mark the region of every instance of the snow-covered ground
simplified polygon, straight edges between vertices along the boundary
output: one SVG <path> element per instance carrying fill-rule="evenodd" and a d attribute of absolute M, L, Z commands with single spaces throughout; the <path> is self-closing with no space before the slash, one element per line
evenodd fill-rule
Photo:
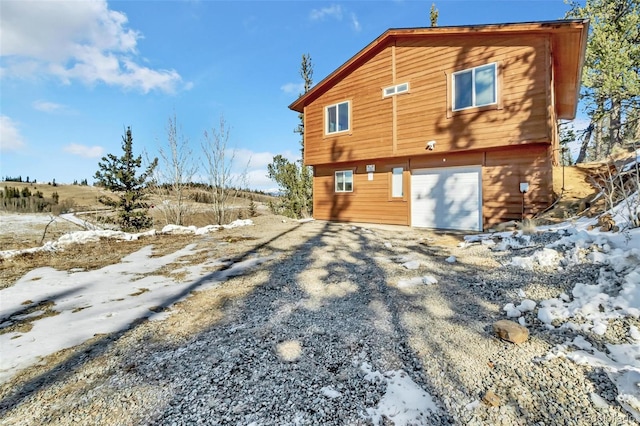
<path fill-rule="evenodd" d="M 222 264 L 221 260 L 213 259 L 197 265 L 186 265 L 173 271 L 182 275 L 180 281 L 154 273 L 167 263 L 179 263 L 181 258 L 193 254 L 196 249 L 190 245 L 174 253 L 156 258 L 151 257 L 151 247 L 146 247 L 124 258 L 121 263 L 92 271 L 57 271 L 51 268 L 40 268 L 29 272 L 12 286 L 0 291 L 0 328 L 9 326 L 11 321 L 26 319 L 15 314 L 46 300 L 54 300 L 56 315 L 38 317 L 43 313 L 35 312 L 27 314 L 36 318 L 30 331 L 1 334 L 0 381 L 5 382 L 21 370 L 37 363 L 44 356 L 79 344 L 99 333 L 109 333 L 125 329 L 138 318 L 162 319 L 169 314 L 152 309 L 171 299 L 174 303 L 188 296 L 191 290 L 209 287 L 261 264 L 270 258 L 256 257 L 234 264 L 226 264 L 226 270 L 207 274 L 206 269 Z M 618 390 L 618 402 L 640 422 L 640 330 L 634 326 L 629 327 L 628 344 L 606 344 L 606 351 L 599 350 L 588 339 L 589 332 L 601 336 L 605 334 L 610 321 L 624 317 L 640 318 L 640 228 L 617 233 L 603 232 L 591 228 L 595 223 L 594 219 L 583 219 L 542 228 L 540 232 L 559 233 L 563 236 L 554 242 L 538 249 L 531 256 L 513 257 L 512 266 L 530 269 L 537 268 L 561 269 L 571 265 L 586 263 L 602 265 L 597 282 L 575 282 L 571 293 L 544 300 L 530 300 L 522 291 L 520 304 L 507 304 L 503 314 L 527 326 L 525 313 L 535 312 L 537 318 L 550 329 L 561 327 L 585 333 L 552 349 L 544 359 L 564 357 L 575 362 L 604 369 Z M 368 417 L 378 424 L 384 416 L 394 419 L 397 425 L 410 424 L 436 410 L 432 397 L 413 382 L 401 371 L 377 372 L 364 362 L 361 367 L 367 380 L 385 380 L 388 391 L 377 406 L 368 410 Z M 467 236 L 464 244 L 484 244 L 498 251 L 517 249 L 530 245 L 531 238 L 521 232 Z M 73 233 L 29 251 L 54 250 L 67 244 L 84 242 L 106 237 L 130 240 L 144 235 L 109 231 L 93 230 Z M 216 231 L 220 227 L 192 228 L 170 226 L 160 231 L 164 233 L 204 233 Z M 437 280 L 429 275 L 401 282 L 399 287 L 424 284 L 437 285 Z M 329 398 L 338 398 L 341 392 L 327 387 L 323 392 Z M 240 221 L 229 226 L 251 226 L 251 221 Z M 17 251 L 0 252 L 1 257 L 16 256 Z M 457 260 L 452 257 L 446 260 L 454 264 Z M 597 405 L 599 401 L 596 394 L 592 401 Z M 405 268 L 412 269 L 408 261 Z"/>
<path fill-rule="evenodd" d="M 615 233 L 598 231 L 596 219 L 583 218 L 553 226 L 540 227 L 537 231 L 561 233 L 562 238 L 541 248 L 529 256 L 512 258 L 512 265 L 528 269 L 537 267 L 561 269 L 571 265 L 587 263 L 602 265 L 597 282 L 574 282 L 571 294 L 562 293 L 555 298 L 535 302 L 526 298 L 526 294 L 521 294 L 522 302 L 517 306 L 511 303 L 504 306 L 505 315 L 527 326 L 524 313 L 530 311 L 537 311 L 537 318 L 550 329 L 557 327 L 604 336 L 610 320 L 626 317 L 640 318 L 640 228 L 630 229 Z M 618 390 L 618 402 L 640 422 L 640 331 L 633 324 L 629 329 L 628 344 L 606 344 L 606 352 L 601 351 L 581 335 L 554 348 L 545 358 L 565 357 L 577 363 L 604 369 Z M 496 236 L 501 240 L 493 249 L 498 251 L 526 247 L 532 238 L 522 234 L 502 233 L 471 236 L 464 238 L 468 243 L 479 242 L 492 245 Z M 621 204 L 610 212 L 619 224 L 625 224 L 624 215 L 626 207 Z"/>
<path fill-rule="evenodd" d="M 59 271 L 52 268 L 38 268 L 27 273 L 12 286 L 0 291 L 0 329 L 9 326 L 14 322 L 36 317 L 32 324 L 33 328 L 26 333 L 16 332 L 0 334 L 0 346 L 2 350 L 0 361 L 0 382 L 4 382 L 23 369 L 38 362 L 40 358 L 60 350 L 80 344 L 99 333 L 110 333 L 125 329 L 137 319 L 144 318 L 155 320 L 163 318 L 167 314 L 153 312 L 169 300 L 177 302 L 188 296 L 190 291 L 210 287 L 232 276 L 241 275 L 247 269 L 263 263 L 267 258 L 254 257 L 232 265 L 217 259 L 212 259 L 200 264 L 177 268 L 171 273 L 185 275 L 179 280 L 153 273 L 164 266 L 175 262 L 179 263 L 181 258 L 195 253 L 194 245 L 190 245 L 174 253 L 159 257 L 151 257 L 152 247 L 148 246 L 122 259 L 121 263 L 90 271 L 79 270 Z M 56 242 L 50 242 L 41 247 L 21 251 L 28 252 L 57 249 L 72 243 L 84 243 L 106 237 L 128 240 L 138 239 L 142 234 L 131 234 L 114 231 L 93 230 L 76 232 L 65 235 Z M 54 301 L 57 314 L 52 316 L 44 316 L 44 311 L 36 311 L 23 315 L 19 313 L 37 305 L 44 301 Z M 162 233 L 209 232 L 217 227 L 197 228 L 172 226 L 163 228 Z M 232 222 L 227 228 L 252 225 L 250 220 Z M 206 273 L 207 268 L 218 267 L 222 265 L 228 266 L 225 270 L 211 274 Z M 9 257 L 16 255 L 19 251 L 0 252 L 0 256 Z"/>

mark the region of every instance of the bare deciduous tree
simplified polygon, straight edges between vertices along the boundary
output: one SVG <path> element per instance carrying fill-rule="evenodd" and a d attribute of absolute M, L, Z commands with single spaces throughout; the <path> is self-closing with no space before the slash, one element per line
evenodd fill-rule
<path fill-rule="evenodd" d="M 168 120 L 166 129 L 167 135 L 166 145 L 159 147 L 160 163 L 154 176 L 155 185 L 154 192 L 162 198 L 162 203 L 156 206 L 163 216 L 166 224 L 184 225 L 184 221 L 190 212 L 190 208 L 188 202 L 188 191 L 198 170 L 197 164 L 193 162 L 193 152 L 189 145 L 189 139 L 185 137 L 174 113 Z"/>
<path fill-rule="evenodd" d="M 245 184 L 247 172 L 248 164 L 242 173 L 238 174 L 233 174 L 233 167 L 237 152 L 236 148 L 228 149 L 228 145 L 230 136 L 230 130 L 223 116 L 221 116 L 218 129 L 212 128 L 211 133 L 205 131 L 202 144 L 202 148 L 204 155 L 204 170 L 206 174 L 210 188 L 215 220 L 219 224 L 223 224 L 225 220 L 225 214 L 227 210 L 229 198 L 238 194 L 238 185 Z"/>

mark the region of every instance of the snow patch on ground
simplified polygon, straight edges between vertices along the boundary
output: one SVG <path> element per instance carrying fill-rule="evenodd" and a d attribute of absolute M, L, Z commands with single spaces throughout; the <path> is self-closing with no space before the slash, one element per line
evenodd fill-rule
<path fill-rule="evenodd" d="M 402 279 L 398 281 L 397 286 L 400 288 L 405 288 L 414 287 L 420 285 L 428 285 L 437 284 L 438 280 L 431 275 L 427 275 L 420 277 L 415 277 L 407 279 Z"/>
<path fill-rule="evenodd" d="M 403 370 L 395 370 L 382 373 L 378 371 L 373 371 L 371 365 L 365 362 L 360 367 L 366 373 L 364 379 L 372 382 L 377 381 L 386 382 L 386 391 L 376 407 L 367 409 L 368 417 L 374 425 L 380 425 L 385 417 L 390 420 L 397 426 L 405 426 L 430 423 L 427 420 L 431 414 L 438 411 L 431 395 L 419 387 Z"/>
<path fill-rule="evenodd" d="M 560 238 L 527 256 L 514 256 L 508 266 L 531 270 L 537 268 L 559 269 L 588 263 L 602 265 L 596 282 L 575 282 L 570 294 L 561 293 L 557 297 L 539 301 L 525 299 L 517 306 L 513 303 L 506 304 L 502 309 L 507 317 L 516 318 L 521 325 L 526 325 L 524 312 L 533 312 L 538 320 L 551 329 L 558 327 L 570 329 L 582 333 L 593 333 L 600 336 L 605 335 L 610 321 L 627 317 L 640 319 L 640 229 L 627 229 L 625 215 L 627 207 L 622 202 L 609 212 L 623 232 L 602 232 L 597 227 L 597 218 L 582 218 L 561 224 L 536 228 L 538 233 L 547 232 L 559 234 Z M 629 333 L 631 343 L 619 344 L 606 344 L 607 353 L 600 351 L 580 335 L 562 345 L 557 345 L 544 359 L 562 356 L 581 364 L 604 369 L 618 390 L 618 401 L 636 420 L 640 422 L 640 332 L 636 326 L 630 326 Z M 479 243 L 489 246 L 494 252 L 525 248 L 536 249 L 530 236 L 518 231 L 465 236 L 464 246 Z M 608 407 L 607 401 L 597 394 L 591 394 L 592 403 L 599 407 Z M 518 295 L 524 298 L 525 293 Z"/>
<path fill-rule="evenodd" d="M 128 241 L 137 240 L 141 237 L 154 235 L 158 232 L 154 230 L 138 233 L 129 233 L 121 231 L 95 229 L 97 230 L 80 231 L 72 232 L 64 235 L 54 242 L 49 241 L 42 246 L 28 249 L 18 250 L 10 250 L 0 251 L 0 258 L 9 258 L 20 254 L 42 252 L 59 250 L 70 244 L 84 244 L 90 242 L 96 242 L 103 238 L 107 238 Z M 201 235 L 217 231 L 221 229 L 230 229 L 245 226 L 254 225 L 250 219 L 244 220 L 237 220 L 226 225 L 209 225 L 199 228 L 192 226 L 188 227 L 175 225 L 167 225 L 159 232 L 162 234 L 190 234 Z M 2 222 L 12 220 L 14 216 L 22 216 L 20 215 L 12 215 L 12 217 L 6 219 L 4 215 Z M 32 215 L 21 215 L 30 217 Z"/>
<path fill-rule="evenodd" d="M 568 266 L 589 263 L 602 265 L 596 282 L 576 282 L 569 295 L 562 293 L 558 297 L 540 301 L 538 305 L 537 318 L 549 328 L 562 327 L 582 333 L 590 332 L 600 336 L 605 335 L 610 321 L 627 317 L 640 318 L 640 229 L 633 229 L 620 233 L 607 233 L 589 229 L 585 223 L 573 228 L 563 228 L 564 237 L 536 252 L 526 260 L 521 259 L 511 264 L 529 269 L 537 262 L 540 266 Z M 606 344 L 607 353 L 598 350 L 582 334 L 562 345 L 557 346 L 547 355 L 548 359 L 558 356 L 563 356 L 579 364 L 602 368 L 616 386 L 618 393 L 617 400 L 636 420 L 640 422 L 640 332 L 633 326 L 628 330 L 632 343 L 618 344 Z M 536 308 L 533 301 L 524 302 L 518 307 L 508 304 L 504 308 L 508 316 L 515 316 L 525 308 Z M 605 406 L 606 402 L 597 394 L 592 394 L 592 400 L 596 406 Z"/>
<path fill-rule="evenodd" d="M 633 416 L 635 420 L 640 422 L 640 394 L 638 385 L 640 381 L 640 346 L 636 344 L 622 344 L 616 345 L 606 344 L 608 354 L 597 349 L 582 336 L 578 336 L 565 345 L 560 345 L 555 348 L 557 355 L 566 357 L 581 365 L 588 365 L 601 368 L 606 372 L 609 378 L 616 386 L 618 393 L 616 400 Z M 592 394 L 592 399 L 596 405 L 605 401 L 597 395 Z M 567 349 L 572 346 L 579 349 L 571 351 Z"/>
<path fill-rule="evenodd" d="M 193 243 L 178 251 L 161 257 L 152 257 L 152 245 L 147 246 L 123 258 L 120 263 L 91 271 L 60 271 L 47 267 L 35 269 L 27 273 L 13 285 L 0 291 L 0 327 L 5 328 L 20 320 L 31 319 L 32 330 L 25 332 L 11 332 L 0 335 L 0 345 L 2 352 L 0 359 L 0 383 L 7 381 L 19 371 L 36 363 L 41 358 L 65 348 L 76 346 L 98 334 L 116 332 L 126 329 L 137 320 L 143 318 L 154 320 L 165 318 L 168 314 L 164 309 L 189 296 L 192 290 L 199 290 L 217 285 L 230 277 L 241 275 L 273 257 L 253 257 L 237 263 L 230 263 L 217 259 L 210 259 L 200 264 L 179 266 L 172 272 L 184 274 L 179 282 L 160 273 L 161 269 L 169 264 L 179 264 L 181 258 L 198 253 Z M 60 247 L 73 242 L 86 242 L 101 238 L 136 239 L 144 234 L 129 234 L 116 231 L 97 230 L 76 232 L 64 235 L 58 242 Z M 44 302 L 53 302 L 54 315 L 44 316 L 42 311 L 25 314 L 21 313 Z M 211 273 L 211 269 L 226 266 L 224 270 Z M 245 221 L 234 226 L 246 226 L 250 223 Z"/>

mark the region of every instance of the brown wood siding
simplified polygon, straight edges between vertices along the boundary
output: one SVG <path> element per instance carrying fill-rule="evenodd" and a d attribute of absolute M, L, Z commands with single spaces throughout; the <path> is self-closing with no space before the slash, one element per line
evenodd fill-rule
<path fill-rule="evenodd" d="M 454 153 L 434 154 L 417 157 L 412 157 L 409 162 L 411 169 L 438 168 L 445 167 L 457 167 L 477 165 L 483 165 L 484 161 L 485 153 L 480 151 L 474 152 Z"/>
<path fill-rule="evenodd" d="M 322 220 L 328 220 L 406 225 L 410 224 L 410 170 L 429 168 L 456 167 L 480 165 L 482 170 L 483 225 L 485 229 L 501 222 L 522 219 L 522 195 L 519 191 L 520 182 L 529 183 L 529 190 L 525 195 L 525 217 L 530 217 L 548 207 L 554 199 L 550 147 L 547 143 L 495 150 L 425 155 L 400 159 L 391 158 L 367 162 L 376 166 L 373 181 L 368 180 L 365 162 L 325 166 L 316 166 L 314 181 L 314 218 Z M 390 173 L 393 167 L 405 166 L 404 187 L 404 200 L 391 200 L 390 195 Z M 340 170 L 354 170 L 354 191 L 350 193 L 335 193 L 334 172 Z"/>
<path fill-rule="evenodd" d="M 305 108 L 306 125 L 305 141 L 306 139 L 305 156 L 306 164 L 318 164 L 349 161 L 360 159 L 388 157 L 392 155 L 392 135 L 393 119 L 391 98 L 382 99 L 382 89 L 391 85 L 392 65 L 392 50 L 391 45 L 350 74 L 311 104 Z M 346 100 L 351 101 L 351 127 L 349 132 L 324 136 L 324 112 L 326 106 Z"/>
<path fill-rule="evenodd" d="M 550 145 L 530 145 L 522 148 L 487 152 L 483 172 L 483 216 L 486 227 L 505 221 L 522 219 L 523 197 L 519 190 L 520 183 L 526 181 L 529 185 L 529 190 L 524 196 L 524 209 L 525 217 L 529 217 L 543 210 L 551 204 L 554 198 Z"/>
<path fill-rule="evenodd" d="M 426 141 L 437 140 L 436 150 L 453 151 L 488 148 L 530 142 L 550 141 L 547 89 L 548 81 L 547 54 L 547 37 L 542 35 L 517 38 L 494 36 L 468 38 L 454 37 L 447 39 L 447 46 L 438 46 L 442 41 L 428 41 L 398 42 L 396 46 L 397 81 L 411 81 L 411 94 L 398 96 L 398 128 L 397 155 L 416 155 L 424 153 Z M 448 82 L 453 72 L 497 61 L 501 73 L 498 97 L 501 104 L 500 109 L 447 113 Z M 429 68 L 424 70 L 425 64 L 429 64 Z"/>
<path fill-rule="evenodd" d="M 426 141 L 437 140 L 436 151 L 454 151 L 485 149 L 527 143 L 552 143 L 553 131 L 550 126 L 554 121 L 550 114 L 550 50 L 549 36 L 544 34 L 515 37 L 486 34 L 473 37 L 448 37 L 444 43 L 441 39 L 401 40 L 383 49 L 305 107 L 305 163 L 312 165 L 358 161 L 370 158 L 406 157 L 425 154 Z M 449 94 L 447 84 L 453 72 L 496 61 L 500 68 L 498 106 L 482 111 L 447 112 Z M 324 107 L 346 100 L 351 101 L 351 127 L 349 132 L 325 136 Z M 409 81 L 410 92 L 383 99 L 382 88 Z"/>
<path fill-rule="evenodd" d="M 387 165 L 377 162 L 372 181 L 368 180 L 365 163 L 347 164 L 334 167 L 322 166 L 316 166 L 313 188 L 314 192 L 314 218 L 322 220 L 329 220 L 389 224 L 408 225 L 408 204 L 406 200 L 392 200 L 389 196 L 391 190 L 389 176 L 393 166 L 399 166 L 397 162 Z M 354 170 L 354 178 L 353 193 L 336 193 L 334 189 L 335 170 Z M 405 196 L 408 189 L 408 173 L 405 173 Z"/>
<path fill-rule="evenodd" d="M 528 182 L 529 190 L 524 196 L 524 216 L 529 217 L 549 206 L 553 200 L 552 163 L 557 157 L 557 118 L 553 89 L 555 76 L 552 72 L 552 44 L 547 34 L 498 35 L 485 33 L 467 37 L 400 39 L 376 52 L 352 71 L 340 76 L 333 86 L 305 106 L 305 163 L 315 166 L 314 189 L 314 215 L 316 219 L 406 225 L 411 222 L 410 169 L 482 165 L 483 224 L 485 228 L 504 221 L 522 219 L 523 197 L 519 190 L 520 182 Z M 458 112 L 450 111 L 450 81 L 452 73 L 495 61 L 499 65 L 498 105 Z M 325 136 L 325 107 L 343 101 L 351 102 L 350 131 L 335 135 Z M 403 199 L 390 199 L 391 168 L 399 165 L 405 167 L 405 195 Z M 336 170 L 354 170 L 354 189 L 352 193 L 335 193 L 334 180 Z M 409 93 L 382 98 L 382 88 L 405 82 L 410 83 Z M 376 169 L 370 182 L 365 165 L 375 163 Z M 426 142 L 436 140 L 435 151 L 426 150 Z"/>
<path fill-rule="evenodd" d="M 538 144 L 497 150 L 438 154 L 427 155 L 410 159 L 410 168 L 414 169 L 482 165 L 482 179 L 483 223 L 485 228 L 505 221 L 522 219 L 522 195 L 519 191 L 520 182 L 529 182 L 529 190 L 525 196 L 525 217 L 529 217 L 549 206 L 554 199 L 551 160 L 549 155 L 550 147 L 545 144 Z"/>

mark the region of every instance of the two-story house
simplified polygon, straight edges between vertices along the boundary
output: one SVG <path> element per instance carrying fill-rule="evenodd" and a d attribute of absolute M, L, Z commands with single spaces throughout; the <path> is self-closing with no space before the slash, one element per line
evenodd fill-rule
<path fill-rule="evenodd" d="M 545 209 L 554 201 L 552 167 L 558 158 L 557 120 L 575 118 L 588 30 L 588 20 L 562 20 L 556 21 L 468 26 L 392 29 L 385 32 L 289 106 L 293 110 L 304 113 L 304 164 L 314 166 L 314 218 L 326 220 L 394 224 L 445 229 L 480 230 L 501 221 L 523 218 Z"/>

